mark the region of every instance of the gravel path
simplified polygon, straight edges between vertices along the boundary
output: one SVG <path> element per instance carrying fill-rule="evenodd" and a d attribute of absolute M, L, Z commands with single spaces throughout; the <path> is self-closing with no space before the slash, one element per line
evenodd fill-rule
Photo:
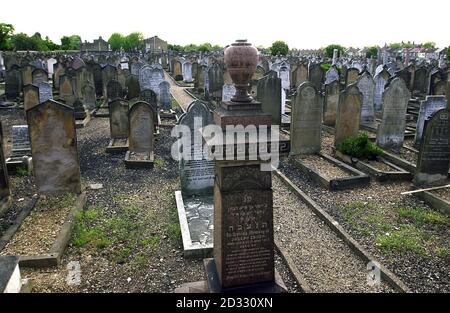
<path fill-rule="evenodd" d="M 366 264 L 352 252 L 348 245 L 344 242 L 297 197 L 290 192 L 278 177 L 273 177 L 274 189 L 274 214 L 275 234 L 284 249 L 290 254 L 299 270 L 303 275 L 314 292 L 393 292 L 391 288 L 383 282 L 379 285 L 371 287 L 367 283 L 367 277 Z"/>
<path fill-rule="evenodd" d="M 187 87 L 181 87 L 175 84 L 175 83 L 171 76 L 166 72 L 164 72 L 165 78 L 170 84 L 171 92 L 172 95 L 180 106 L 182 107 L 184 111 L 186 111 L 190 103 L 195 100 L 194 98 L 187 94 L 184 90 Z"/>

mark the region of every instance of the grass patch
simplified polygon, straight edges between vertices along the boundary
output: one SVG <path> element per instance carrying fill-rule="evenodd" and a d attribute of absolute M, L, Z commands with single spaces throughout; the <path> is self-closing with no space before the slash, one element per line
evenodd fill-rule
<path fill-rule="evenodd" d="M 29 173 L 27 169 L 23 167 L 18 167 L 16 170 L 16 172 L 17 176 L 22 177 L 28 176 Z"/>
<path fill-rule="evenodd" d="M 450 254 L 450 250 L 447 243 L 442 239 L 442 231 L 447 231 L 450 224 L 450 219 L 444 215 L 426 208 L 384 207 L 373 203 L 361 202 L 354 202 L 343 205 L 341 208 L 342 215 L 347 224 L 357 233 L 365 237 L 372 237 L 377 247 L 387 254 L 391 254 L 395 252 L 402 254 L 407 252 L 417 254 L 423 256 L 430 256 L 435 255 L 442 258 L 447 258 Z"/>
<path fill-rule="evenodd" d="M 164 166 L 165 163 L 163 159 L 155 159 L 154 161 L 154 165 L 159 168 L 165 167 Z"/>
<path fill-rule="evenodd" d="M 98 208 L 93 207 L 89 207 L 86 211 L 78 212 L 75 216 L 75 223 L 71 241 L 72 245 L 76 247 L 83 247 L 87 246 L 92 247 L 98 249 L 103 249 L 111 245 L 111 241 L 107 237 L 102 227 L 94 225 L 99 217 L 99 212 Z"/>

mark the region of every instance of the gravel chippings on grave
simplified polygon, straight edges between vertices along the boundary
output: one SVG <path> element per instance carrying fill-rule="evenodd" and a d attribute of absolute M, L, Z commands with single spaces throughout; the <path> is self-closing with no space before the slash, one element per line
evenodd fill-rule
<path fill-rule="evenodd" d="M 303 275 L 314 292 L 392 292 L 392 288 L 384 283 L 373 287 L 367 284 L 367 277 L 366 264 L 352 252 L 348 246 L 297 197 L 287 190 L 285 185 L 275 176 L 273 180 L 274 188 L 274 213 L 275 235 L 279 240 L 284 249 L 289 252 L 299 270 Z"/>
<path fill-rule="evenodd" d="M 75 203 L 75 195 L 61 196 L 57 198 L 49 199 L 40 198 L 28 217 L 24 221 L 14 236 L 5 248 L 0 254 L 5 255 L 13 255 L 34 256 L 49 253 L 50 249 L 54 243 L 56 238 L 70 211 Z"/>
<path fill-rule="evenodd" d="M 33 195 L 36 193 L 34 183 L 34 178 L 32 174 L 27 176 L 13 175 L 9 175 L 9 181 L 13 200 L 11 208 L 2 216 L 0 218 L 0 237 L 8 229 L 15 220 L 20 212 L 29 205 Z M 4 149 L 5 157 L 8 158 L 11 153 L 12 144 L 11 137 L 11 132 L 12 126 L 26 124 L 23 110 L 19 109 L 13 109 L 9 110 L 2 110 L 0 113 L 2 114 L 1 119 L 3 128 L 4 142 Z"/>
<path fill-rule="evenodd" d="M 345 171 L 322 157 L 318 155 L 309 155 L 298 158 L 310 168 L 314 169 L 329 179 L 333 179 L 347 177 L 354 175 L 349 172 Z"/>

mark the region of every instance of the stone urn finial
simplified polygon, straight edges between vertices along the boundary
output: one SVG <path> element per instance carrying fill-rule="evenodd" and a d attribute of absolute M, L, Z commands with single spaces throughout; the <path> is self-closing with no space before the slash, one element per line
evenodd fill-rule
<path fill-rule="evenodd" d="M 236 91 L 235 95 L 231 99 L 232 102 L 250 102 L 254 99 L 248 94 L 249 83 L 253 74 L 256 70 L 258 59 L 258 50 L 245 40 L 236 40 L 236 42 L 227 47 L 224 52 L 224 59 L 231 77 L 235 85 Z"/>

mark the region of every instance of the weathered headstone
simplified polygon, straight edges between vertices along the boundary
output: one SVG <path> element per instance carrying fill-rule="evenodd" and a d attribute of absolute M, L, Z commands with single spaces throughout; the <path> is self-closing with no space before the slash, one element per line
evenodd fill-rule
<path fill-rule="evenodd" d="M 169 110 L 172 106 L 171 96 L 170 89 L 170 83 L 166 81 L 162 81 L 159 85 L 159 89 L 160 93 L 159 94 L 159 104 L 161 108 L 165 110 Z"/>
<path fill-rule="evenodd" d="M 323 109 L 321 98 L 313 84 L 306 82 L 299 86 L 297 90 L 294 102 L 292 107 L 290 133 L 291 147 L 290 154 L 292 155 L 305 154 L 311 154 L 320 152 L 321 146 L 321 128 Z"/>
<path fill-rule="evenodd" d="M 31 84 L 24 86 L 23 90 L 24 106 L 25 111 L 39 104 L 39 88 L 34 85 Z"/>
<path fill-rule="evenodd" d="M 359 70 L 356 68 L 349 68 L 346 72 L 345 80 L 346 84 L 346 86 L 350 86 L 349 85 L 354 83 L 358 80 L 359 74 Z"/>
<path fill-rule="evenodd" d="M 446 108 L 447 102 L 445 96 L 427 96 L 425 100 L 421 101 L 418 118 L 416 128 L 414 143 L 417 146 L 419 146 L 421 141 L 425 122 L 427 120 L 431 117 L 433 113 L 441 109 Z"/>
<path fill-rule="evenodd" d="M 183 80 L 186 82 L 192 82 L 192 63 L 188 62 L 184 62 L 182 66 L 182 70 Z"/>
<path fill-rule="evenodd" d="M 361 110 L 361 117 L 360 121 L 361 125 L 373 126 L 375 121 L 374 110 L 374 103 L 375 89 L 376 85 L 371 75 L 366 71 L 359 77 L 357 84 L 359 91 L 363 94 L 363 98 Z"/>
<path fill-rule="evenodd" d="M 13 69 L 6 72 L 5 83 L 5 95 L 7 100 L 14 100 L 19 97 L 20 93 L 22 89 L 22 80 L 20 71 L 17 69 Z"/>
<path fill-rule="evenodd" d="M 406 115 L 408 102 L 411 97 L 411 94 L 406 85 L 403 79 L 397 77 L 392 80 L 384 92 L 383 96 L 382 111 L 382 120 L 378 127 L 377 138 L 377 144 L 382 148 L 395 150 L 399 151 L 403 146 L 405 127 L 406 129 Z"/>
<path fill-rule="evenodd" d="M 41 68 L 37 68 L 32 71 L 32 81 L 34 85 L 37 85 L 42 82 L 47 82 L 48 80 L 48 72 Z"/>
<path fill-rule="evenodd" d="M 279 77 L 281 80 L 283 89 L 288 90 L 290 89 L 290 81 L 289 74 L 290 76 L 289 69 L 285 66 L 281 66 L 279 72 Z"/>
<path fill-rule="evenodd" d="M 278 78 L 276 72 L 270 71 L 268 75 L 263 77 L 258 81 L 257 92 L 257 100 L 262 103 L 262 108 L 263 112 L 271 114 L 272 118 L 272 123 L 277 125 L 281 125 L 281 112 L 282 100 L 281 98 L 282 82 L 280 78 Z"/>
<path fill-rule="evenodd" d="M 222 95 L 223 77 L 223 71 L 220 65 L 219 64 L 215 64 L 209 68 L 207 76 L 208 76 L 208 88 L 209 96 L 216 98 L 221 99 Z"/>
<path fill-rule="evenodd" d="M 222 94 L 222 101 L 231 101 L 231 99 L 234 95 L 236 91 L 234 84 L 225 84 L 223 85 Z"/>
<path fill-rule="evenodd" d="M 326 72 L 325 79 L 325 84 L 329 84 L 337 80 L 339 83 L 340 77 L 339 72 L 335 66 L 333 66 Z"/>
<path fill-rule="evenodd" d="M 27 111 L 27 121 L 29 128 L 33 159 L 33 169 L 35 180 L 39 193 L 44 194 L 50 194 L 68 192 L 81 193 L 80 170 L 77 149 L 77 143 L 73 108 L 53 100 L 49 100 L 34 107 Z"/>
<path fill-rule="evenodd" d="M 154 135 L 155 123 L 154 119 L 155 113 L 152 108 L 147 102 L 139 101 L 132 105 L 129 114 L 129 149 L 125 157 L 125 163 L 127 167 L 152 167 L 154 159 Z"/>
<path fill-rule="evenodd" d="M 434 112 L 430 119 L 425 122 L 424 132 L 420 147 L 416 172 L 414 178 L 414 184 L 419 187 L 438 186 L 448 184 L 448 174 L 450 163 L 450 109 L 446 108 Z"/>
<path fill-rule="evenodd" d="M 375 88 L 374 104 L 375 110 L 379 112 L 380 111 L 382 110 L 382 99 L 386 83 L 387 83 L 389 78 L 390 78 L 390 75 L 386 69 L 382 67 L 380 71 L 375 74 L 374 79 L 376 85 Z"/>
<path fill-rule="evenodd" d="M 180 175 L 182 194 L 186 196 L 195 195 L 212 195 L 214 183 L 214 162 L 207 160 L 203 154 L 203 141 L 200 132 L 200 128 L 203 128 L 214 123 L 212 113 L 206 104 L 198 100 L 196 100 L 189 105 L 187 112 L 180 117 L 178 124 L 187 126 L 190 130 L 190 147 L 183 147 L 183 149 L 189 149 L 190 153 L 190 158 L 186 161 L 183 157 L 180 161 Z"/>
<path fill-rule="evenodd" d="M 60 76 L 59 91 L 59 99 L 61 99 L 65 104 L 72 107 L 75 100 L 75 95 L 72 82 L 73 82 L 71 78 L 65 74 Z"/>
<path fill-rule="evenodd" d="M 340 95 L 338 108 L 337 113 L 335 129 L 335 139 L 334 146 L 337 147 L 345 140 L 358 134 L 360 125 L 361 108 L 363 99 L 363 94 L 359 90 L 356 84 L 352 84 L 347 87 L 346 90 L 342 91 Z"/>
<path fill-rule="evenodd" d="M 338 80 L 334 80 L 329 84 L 325 84 L 325 88 L 324 111 L 323 120 L 324 125 L 335 127 L 337 109 L 339 101 L 340 89 L 340 84 Z"/>
<path fill-rule="evenodd" d="M 45 102 L 48 100 L 53 99 L 53 92 L 52 87 L 49 83 L 45 82 L 42 82 L 37 85 L 39 90 L 39 103 Z"/>
<path fill-rule="evenodd" d="M 118 98 L 123 98 L 123 92 L 122 85 L 116 80 L 110 80 L 107 85 L 107 97 L 108 101 L 111 101 Z"/>
<path fill-rule="evenodd" d="M 88 84 L 87 84 L 82 87 L 82 92 L 84 103 L 87 109 L 92 111 L 93 110 L 95 109 L 96 105 L 96 96 L 95 89 L 92 85 Z"/>
<path fill-rule="evenodd" d="M 314 85 L 317 91 L 321 91 L 322 89 L 322 85 L 325 79 L 325 72 L 321 66 L 321 64 L 310 64 L 309 69 L 308 78 L 309 76 L 309 82 Z"/>
<path fill-rule="evenodd" d="M 111 139 L 124 139 L 128 138 L 129 132 L 129 122 L 128 113 L 129 109 L 128 102 L 120 99 L 114 99 L 109 104 L 109 109 L 110 113 L 109 117 L 110 121 L 110 135 Z"/>

